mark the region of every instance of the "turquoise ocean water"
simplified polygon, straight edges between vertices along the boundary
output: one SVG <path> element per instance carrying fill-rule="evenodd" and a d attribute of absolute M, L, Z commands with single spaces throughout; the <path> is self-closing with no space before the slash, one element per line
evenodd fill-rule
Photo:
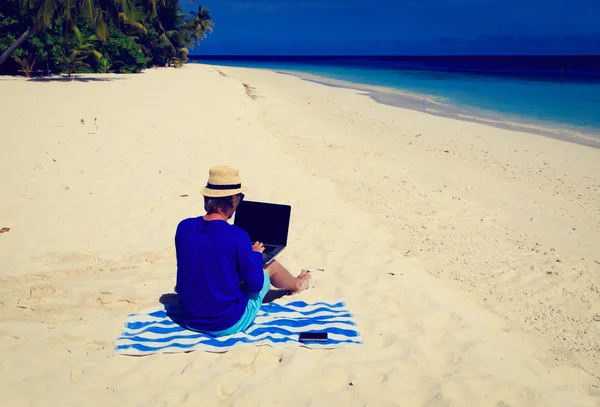
<path fill-rule="evenodd" d="M 498 126 L 530 131 L 594 146 L 600 148 L 600 57 L 562 57 L 194 57 L 194 62 L 218 65 L 263 68 L 294 74 L 307 79 L 335 86 L 344 86 L 364 90 L 379 102 L 425 111 L 443 116 L 476 121 Z"/>

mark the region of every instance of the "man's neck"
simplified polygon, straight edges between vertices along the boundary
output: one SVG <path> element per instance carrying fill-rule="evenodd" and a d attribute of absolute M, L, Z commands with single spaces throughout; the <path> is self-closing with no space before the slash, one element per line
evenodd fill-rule
<path fill-rule="evenodd" d="M 205 214 L 203 218 L 207 221 L 221 220 L 228 221 L 228 217 L 223 215 L 219 213 L 214 213 L 212 214 Z"/>

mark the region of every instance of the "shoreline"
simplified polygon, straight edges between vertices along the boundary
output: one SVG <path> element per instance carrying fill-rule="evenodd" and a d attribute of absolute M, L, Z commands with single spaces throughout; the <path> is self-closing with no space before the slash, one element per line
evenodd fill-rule
<path fill-rule="evenodd" d="M 526 132 L 595 148 L 600 148 L 600 129 L 596 132 L 584 132 L 574 129 L 570 131 L 568 125 L 560 123 L 554 123 L 557 127 L 553 128 L 541 125 L 530 124 L 525 121 L 511 121 L 508 115 L 503 117 L 502 113 L 481 110 L 464 106 L 437 101 L 429 95 L 406 92 L 389 87 L 381 87 L 341 80 L 295 71 L 271 70 L 278 73 L 295 76 L 303 80 L 317 83 L 327 86 L 338 87 L 360 91 L 376 102 L 388 105 L 417 111 L 441 117 L 481 124 L 512 131 Z M 487 113 L 488 117 L 482 117 Z M 251 69 L 261 69 L 259 68 L 247 68 Z M 548 122 L 548 126 L 552 124 Z"/>
<path fill-rule="evenodd" d="M 189 65 L 199 65 L 229 68 L 237 68 L 263 70 L 296 77 L 303 80 L 327 86 L 354 90 L 362 93 L 377 103 L 416 111 L 440 117 L 476 123 L 507 130 L 529 133 L 599 149 L 600 149 L 600 129 L 584 129 L 578 126 L 570 126 L 565 123 L 542 121 L 538 124 L 527 120 L 527 118 L 512 116 L 496 111 L 485 110 L 463 105 L 444 102 L 431 95 L 409 92 L 394 88 L 341 80 L 299 71 L 262 67 L 253 67 L 221 65 L 210 62 L 206 63 L 201 60 L 194 60 L 195 62 Z M 47 78 L 31 78 L 35 82 L 45 82 L 59 78 L 65 81 L 76 80 L 78 78 L 68 79 L 58 75 Z M 0 79 L 17 80 L 23 78 L 12 76 L 0 76 Z"/>
<path fill-rule="evenodd" d="M 441 117 L 481 124 L 501 129 L 530 133 L 559 140 L 566 141 L 595 148 L 600 148 L 600 129 L 588 129 L 557 122 L 541 121 L 537 123 L 526 118 L 513 116 L 496 111 L 483 110 L 465 105 L 448 103 L 430 95 L 404 91 L 390 87 L 379 86 L 331 78 L 300 71 L 263 67 L 220 65 L 214 62 L 203 62 L 197 59 L 194 64 L 227 68 L 259 69 L 296 77 L 306 81 L 317 83 L 327 86 L 350 89 L 362 92 L 377 103 L 421 112 Z"/>

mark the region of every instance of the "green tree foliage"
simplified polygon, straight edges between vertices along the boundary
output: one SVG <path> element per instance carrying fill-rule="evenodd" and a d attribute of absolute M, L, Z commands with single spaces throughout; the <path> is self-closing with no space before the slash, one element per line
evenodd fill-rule
<path fill-rule="evenodd" d="M 30 55 L 19 57 L 13 54 L 13 58 L 21 68 L 26 78 L 30 78 L 31 73 L 37 61 L 36 58 Z"/>
<path fill-rule="evenodd" d="M 32 22 L 18 37 L 13 43 L 0 54 L 0 67 L 6 62 L 12 53 L 33 35 L 46 29 L 58 18 L 62 19 L 63 37 L 68 40 L 77 26 L 78 18 L 85 17 L 92 23 L 98 36 L 106 40 L 109 24 L 118 25 L 121 19 L 134 23 L 137 22 L 138 11 L 135 5 L 135 0 L 3 0 L 13 6 L 18 2 L 21 12 L 21 17 L 32 17 Z"/>
<path fill-rule="evenodd" d="M 108 73 L 112 65 L 108 59 L 104 57 L 98 59 L 98 71 L 101 73 Z"/>
<path fill-rule="evenodd" d="M 165 60 L 161 61 L 160 65 L 165 64 L 176 66 L 180 66 L 181 63 L 187 61 L 187 47 L 193 46 L 191 34 L 185 19 L 185 15 L 180 8 L 177 0 L 163 0 L 156 7 L 157 13 L 151 17 L 150 22 L 158 34 L 158 41 L 154 44 L 150 44 L 151 47 L 158 47 L 162 48 L 166 55 Z"/>
<path fill-rule="evenodd" d="M 200 45 L 200 41 L 206 38 L 208 33 L 213 32 L 214 23 L 211 18 L 209 10 L 199 5 L 197 12 L 191 11 L 190 14 L 191 18 L 186 21 L 188 31 L 191 39 L 196 45 Z"/>
<path fill-rule="evenodd" d="M 124 73 L 138 73 L 148 66 L 151 58 L 145 55 L 140 46 L 136 41 L 136 37 L 128 35 L 114 27 L 111 26 L 108 40 L 104 42 L 98 39 L 95 43 L 96 48 L 100 51 L 111 65 L 109 72 Z M 103 72 L 104 70 L 100 61 L 94 66 L 96 72 Z"/>
<path fill-rule="evenodd" d="M 33 35 L 19 48 L 14 51 L 13 56 L 20 58 L 28 56 L 34 57 L 37 61 L 35 69 L 44 71 L 48 68 L 51 70 L 56 66 L 56 60 L 51 51 L 54 47 L 63 43 L 62 34 L 62 19 L 57 19 L 49 25 L 47 29 Z M 0 54 L 9 47 L 33 22 L 33 16 L 29 14 L 21 15 L 17 2 L 8 0 L 4 2 L 0 0 Z M 6 64 L 0 67 L 0 74 L 17 74 L 21 67 L 11 58 Z"/>
<path fill-rule="evenodd" d="M 101 53 L 95 50 L 93 41 L 98 40 L 97 35 L 89 35 L 81 31 L 77 27 L 73 27 L 73 35 L 64 43 L 62 47 L 56 47 L 54 52 L 58 57 L 57 61 L 59 66 L 63 73 L 67 73 L 69 77 L 80 68 L 92 68 L 88 61 L 92 60 L 97 63 L 97 60 L 102 57 Z"/>
<path fill-rule="evenodd" d="M 30 27 L 39 27 L 12 53 L 21 61 L 36 61 L 34 70 L 58 72 L 136 73 L 151 66 L 180 66 L 187 61 L 188 49 L 197 44 L 213 30 L 213 23 L 209 11 L 201 6 L 189 15 L 184 14 L 177 0 L 0 0 L 0 54 L 13 45 Z M 10 58 L 6 64 L 0 66 L 0 74 L 16 74 L 24 70 L 16 60 Z M 34 8 L 40 4 L 50 4 L 52 9 L 46 12 Z M 88 7 L 88 11 L 84 12 L 76 7 Z M 45 17 L 53 15 L 54 19 Z"/>

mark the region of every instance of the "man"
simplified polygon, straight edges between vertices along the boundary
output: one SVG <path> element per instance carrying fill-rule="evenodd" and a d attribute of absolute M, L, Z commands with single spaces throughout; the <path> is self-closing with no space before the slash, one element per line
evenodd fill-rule
<path fill-rule="evenodd" d="M 209 180 L 202 192 L 204 196 L 204 207 L 207 213 L 203 217 L 184 219 L 178 226 L 175 238 L 177 261 L 177 278 L 176 289 L 179 295 L 183 312 L 182 322 L 190 329 L 216 336 L 229 335 L 243 331 L 251 325 L 271 284 L 276 287 L 296 293 L 308 288 L 310 277 L 309 271 L 303 270 L 298 277 L 293 277 L 278 261 L 272 261 L 264 271 L 262 267 L 262 254 L 264 247 L 260 241 L 251 244 L 248 234 L 242 229 L 228 223 L 241 201 L 247 188 L 242 187 L 239 171 L 227 166 L 217 166 L 209 170 Z"/>

